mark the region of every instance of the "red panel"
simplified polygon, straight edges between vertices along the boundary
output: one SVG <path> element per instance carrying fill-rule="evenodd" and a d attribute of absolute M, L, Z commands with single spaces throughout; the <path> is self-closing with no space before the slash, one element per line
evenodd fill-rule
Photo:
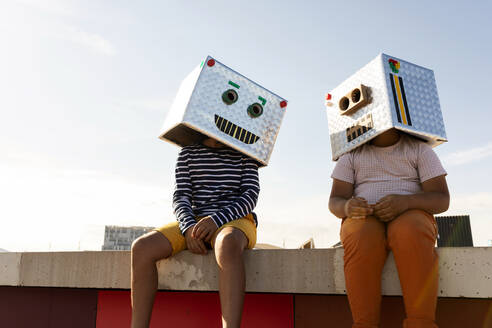
<path fill-rule="evenodd" d="M 294 316 L 293 295 L 289 294 L 246 294 L 241 328 L 294 328 Z"/>
<path fill-rule="evenodd" d="M 347 297 L 346 295 L 304 295 L 300 294 L 295 296 L 295 312 L 296 328 L 313 328 L 322 326 L 331 327 L 352 327 L 352 317 Z M 404 309 L 401 297 L 383 297 L 381 307 L 382 309 L 380 327 L 385 328 L 401 327 L 401 324 L 404 318 Z"/>
<path fill-rule="evenodd" d="M 156 297 L 150 328 L 169 327 L 191 327 L 214 328 L 221 326 L 219 298 L 217 293 L 208 292 L 204 293 L 192 292 L 159 292 Z"/>
<path fill-rule="evenodd" d="M 351 313 L 346 295 L 307 295 L 299 294 L 295 296 L 295 328 L 338 327 L 351 327 L 352 325 Z"/>
<path fill-rule="evenodd" d="M 130 293 L 126 291 L 99 291 L 98 296 L 97 313 L 96 328 L 122 327 L 130 327 L 131 313 L 131 304 Z"/>
<path fill-rule="evenodd" d="M 403 321 L 405 317 L 405 313 L 403 301 L 403 298 L 398 296 L 382 296 L 381 310 L 380 321 L 381 328 L 386 328 L 401 327 Z M 445 328 L 448 326 L 443 326 L 441 327 Z"/>
<path fill-rule="evenodd" d="M 97 307 L 97 290 L 91 289 L 79 289 L 57 288 L 50 288 L 53 296 L 51 307 L 50 328 L 64 328 L 68 327 L 73 328 L 86 328 L 95 327 L 95 323 Z"/>
<path fill-rule="evenodd" d="M 0 327 L 13 328 L 64 328 L 68 327 L 75 328 L 88 328 L 95 327 L 97 296 L 97 291 L 84 289 L 54 288 L 5 287 L 0 287 Z"/>
<path fill-rule="evenodd" d="M 438 300 L 436 318 L 436 323 L 441 327 L 457 327 L 461 328 L 466 327 L 489 328 L 492 327 L 492 299 L 477 299 L 455 298 L 444 298 Z"/>
<path fill-rule="evenodd" d="M 295 314 L 296 328 L 339 327 L 351 327 L 352 323 L 351 313 L 346 295 L 295 295 Z M 436 322 L 439 327 L 448 328 L 492 328 L 492 299 L 447 298 L 439 298 L 437 303 Z M 380 328 L 386 328 L 401 327 L 403 321 L 405 317 L 404 305 L 402 297 L 390 297 L 386 296 L 382 298 L 381 311 L 381 319 Z"/>
<path fill-rule="evenodd" d="M 184 328 L 191 327 L 212 328 L 221 327 L 220 310 L 220 305 L 218 293 L 208 292 L 159 292 L 156 296 L 151 323 L 151 328 L 165 327 L 180 327 Z M 292 295 L 270 294 L 247 294 L 245 299 L 242 328 L 286 328 L 293 327 L 293 299 Z M 126 291 L 100 291 L 99 295 L 97 321 L 97 328 L 129 327 L 131 315 L 130 300 L 130 293 Z"/>

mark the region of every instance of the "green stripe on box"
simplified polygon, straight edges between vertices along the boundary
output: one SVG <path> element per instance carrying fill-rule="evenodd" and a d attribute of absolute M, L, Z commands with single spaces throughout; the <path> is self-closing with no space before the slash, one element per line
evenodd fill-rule
<path fill-rule="evenodd" d="M 231 81 L 229 81 L 228 84 L 238 89 L 241 87 L 237 84 Z"/>

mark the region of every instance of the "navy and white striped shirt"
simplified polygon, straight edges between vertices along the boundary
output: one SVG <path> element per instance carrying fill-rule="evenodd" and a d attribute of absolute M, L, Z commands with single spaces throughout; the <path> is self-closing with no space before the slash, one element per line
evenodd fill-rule
<path fill-rule="evenodd" d="M 190 146 L 183 147 L 179 154 L 175 172 L 176 183 L 173 198 L 173 208 L 178 221 L 180 230 L 184 234 L 186 230 L 196 224 L 196 216 L 210 216 L 218 228 L 230 221 L 240 218 L 252 213 L 257 225 L 256 215 L 252 211 L 256 205 L 260 189 L 258 175 L 258 165 L 254 160 L 230 148 L 211 148 L 198 144 Z"/>

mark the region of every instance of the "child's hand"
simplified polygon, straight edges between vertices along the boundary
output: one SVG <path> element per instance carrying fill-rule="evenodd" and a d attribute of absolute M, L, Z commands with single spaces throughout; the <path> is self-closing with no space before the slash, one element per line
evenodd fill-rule
<path fill-rule="evenodd" d="M 350 218 L 357 219 L 365 219 L 367 215 L 371 215 L 373 213 L 373 209 L 371 205 L 369 205 L 365 199 L 360 197 L 356 197 L 354 198 L 348 199 L 345 203 L 344 207 L 345 215 Z"/>
<path fill-rule="evenodd" d="M 210 216 L 201 219 L 192 229 L 192 236 L 194 239 L 201 240 L 208 242 L 210 241 L 213 235 L 218 228 L 217 226 Z"/>
<path fill-rule="evenodd" d="M 374 212 L 377 217 L 383 222 L 387 222 L 392 220 L 402 213 L 408 209 L 408 198 L 404 195 L 399 195 L 391 194 L 393 195 L 388 195 L 382 198 L 375 204 L 374 208 Z"/>
<path fill-rule="evenodd" d="M 192 228 L 187 229 L 185 233 L 185 236 L 187 247 L 192 253 L 199 254 L 207 254 L 207 250 L 203 240 L 194 239 L 192 236 L 192 231 L 194 227 L 190 227 Z"/>

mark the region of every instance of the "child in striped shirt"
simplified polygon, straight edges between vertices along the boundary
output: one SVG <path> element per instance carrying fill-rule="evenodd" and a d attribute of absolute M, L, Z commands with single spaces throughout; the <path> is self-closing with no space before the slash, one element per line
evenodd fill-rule
<path fill-rule="evenodd" d="M 245 274 L 242 256 L 244 249 L 252 249 L 256 242 L 256 233 L 257 219 L 253 211 L 259 195 L 258 165 L 256 161 L 222 144 L 214 139 L 208 138 L 200 144 L 183 147 L 178 156 L 175 174 L 176 183 L 173 199 L 173 206 L 177 221 L 166 225 L 139 238 L 132 244 L 132 328 L 149 327 L 154 298 L 157 288 L 157 275 L 156 262 L 186 249 L 196 254 L 207 254 L 207 248 L 213 248 L 219 268 L 219 291 L 221 303 L 223 327 L 240 327 L 245 285 Z"/>

